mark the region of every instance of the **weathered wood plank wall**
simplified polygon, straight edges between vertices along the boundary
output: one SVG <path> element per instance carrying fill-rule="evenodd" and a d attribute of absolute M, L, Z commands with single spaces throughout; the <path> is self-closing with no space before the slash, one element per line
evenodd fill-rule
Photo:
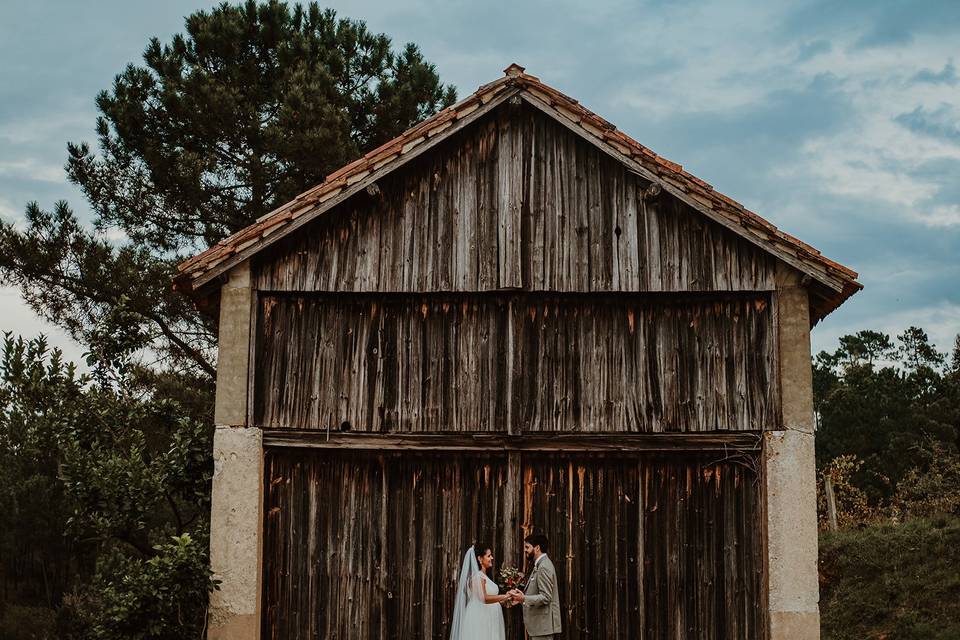
<path fill-rule="evenodd" d="M 527 106 L 499 110 L 428 155 L 380 181 L 377 195 L 355 197 L 257 258 L 257 288 L 269 291 L 477 291 L 522 287 L 531 290 L 584 291 L 706 291 L 773 290 L 775 258 L 667 195 L 644 200 L 644 180 L 553 121 Z"/>
<path fill-rule="evenodd" d="M 444 638 L 448 635 L 456 576 L 463 550 L 479 537 L 493 545 L 497 568 L 504 561 L 522 566 L 523 558 L 502 556 L 504 546 L 519 549 L 523 534 L 538 528 L 552 539 L 551 555 L 557 567 L 566 638 L 700 638 L 708 640 L 764 637 L 762 596 L 762 546 L 757 480 L 749 467 L 710 456 L 547 454 L 518 453 L 520 473 L 509 476 L 507 454 L 415 454 L 297 453 L 273 449 L 267 455 L 265 638 Z M 508 638 L 522 639 L 519 610 L 507 611 Z M 514 526 L 507 515 L 515 500 L 521 520 Z"/>
<path fill-rule="evenodd" d="M 508 396 L 507 325 L 506 301 L 467 299 L 461 302 L 423 298 L 327 298 L 307 296 L 263 296 L 255 377 L 255 420 L 258 425 L 279 428 L 339 430 L 343 425 L 358 431 L 488 431 L 506 428 L 507 415 L 503 399 Z"/>
<path fill-rule="evenodd" d="M 263 637 L 281 640 L 292 638 L 362 639 L 389 638 L 443 638 L 448 636 L 456 581 L 464 549 L 473 541 L 483 537 L 500 550 L 508 533 L 504 518 L 507 464 L 506 455 L 431 455 L 293 454 L 272 450 L 266 460 L 265 595 Z"/>
<path fill-rule="evenodd" d="M 336 430 L 335 440 L 359 432 L 387 443 L 411 434 L 490 434 L 503 442 L 495 454 L 461 451 L 298 450 L 268 447 L 266 459 L 264 638 L 442 638 L 448 630 L 457 567 L 464 549 L 477 535 L 516 555 L 524 531 L 541 527 L 553 540 L 568 638 L 763 638 L 761 503 L 752 469 L 711 452 L 625 453 L 597 442 L 597 451 L 546 451 L 543 440 L 607 434 L 703 434 L 716 431 L 759 432 L 780 423 L 776 334 L 771 306 L 775 259 L 667 195 L 646 197 L 646 181 L 528 106 L 505 106 L 256 257 L 253 274 L 258 292 L 251 391 L 253 423 L 292 438 L 297 431 Z M 522 638 L 518 612 L 511 612 L 510 638 Z"/>
<path fill-rule="evenodd" d="M 705 300 L 550 295 L 398 296 L 288 295 L 262 295 L 255 363 L 255 424 L 269 428 L 318 429 L 390 432 L 565 431 L 664 432 L 723 430 L 761 430 L 775 424 L 778 415 L 777 372 L 771 314 L 765 294 Z"/>
<path fill-rule="evenodd" d="M 641 458 L 558 454 L 525 459 L 523 470 L 523 528 L 542 528 L 551 539 L 551 554 L 558 571 L 566 638 L 696 638 L 700 640 L 765 638 L 761 591 L 763 583 L 763 552 L 755 472 L 738 464 L 712 464 L 718 457 L 698 455 Z"/>

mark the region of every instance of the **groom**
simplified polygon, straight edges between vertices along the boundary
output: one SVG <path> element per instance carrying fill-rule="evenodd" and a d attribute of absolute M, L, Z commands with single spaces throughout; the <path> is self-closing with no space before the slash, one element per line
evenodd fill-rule
<path fill-rule="evenodd" d="M 515 589 L 510 592 L 513 600 L 523 604 L 523 620 L 530 640 L 551 640 L 561 632 L 561 617 L 557 586 L 557 578 L 554 565 L 547 555 L 548 539 L 542 534 L 531 534 L 524 539 L 524 550 L 528 559 L 534 563 L 524 592 Z"/>

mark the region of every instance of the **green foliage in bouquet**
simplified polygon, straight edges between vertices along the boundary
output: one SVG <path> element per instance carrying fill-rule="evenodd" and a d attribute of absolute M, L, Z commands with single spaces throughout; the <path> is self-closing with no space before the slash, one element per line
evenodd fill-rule
<path fill-rule="evenodd" d="M 524 581 L 525 575 L 517 568 L 506 564 L 499 570 L 497 583 L 501 593 L 504 593 L 510 590 L 518 588 L 522 590 L 524 587 Z"/>

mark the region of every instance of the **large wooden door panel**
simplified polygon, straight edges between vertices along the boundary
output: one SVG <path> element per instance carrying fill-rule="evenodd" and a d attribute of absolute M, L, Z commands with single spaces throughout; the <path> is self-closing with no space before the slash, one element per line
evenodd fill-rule
<path fill-rule="evenodd" d="M 640 621 L 638 609 L 641 572 L 637 560 L 642 552 L 640 484 L 640 463 L 638 459 L 621 459 L 579 455 L 538 455 L 524 457 L 522 469 L 522 506 L 524 532 L 543 532 L 550 541 L 550 555 L 557 569 L 565 634 L 567 638 L 639 637 Z"/>
<path fill-rule="evenodd" d="M 551 540 L 551 556 L 557 569 L 566 638 L 645 638 L 752 639 L 765 637 L 762 596 L 763 564 L 759 484 L 754 470 L 742 461 L 717 461 L 717 454 L 686 454 L 681 456 L 570 454 L 524 455 L 522 467 L 522 515 L 524 532 L 540 530 Z"/>
<path fill-rule="evenodd" d="M 550 555 L 557 569 L 565 639 L 626 638 L 763 639 L 765 632 L 762 588 L 763 556 L 760 523 L 760 485 L 748 458 L 718 461 L 718 453 L 614 453 L 342 451 L 301 452 L 275 448 L 266 457 L 264 638 L 295 638 L 448 638 L 457 575 L 464 550 L 478 538 L 492 544 L 498 569 L 504 562 L 524 566 L 520 543 L 524 534 L 539 530 L 551 539 Z M 523 639 L 520 608 L 505 612 L 509 639 Z"/>
<path fill-rule="evenodd" d="M 381 591 L 384 580 L 382 573 L 383 542 L 382 527 L 374 526 L 382 507 L 382 470 L 377 458 L 358 456 L 338 456 L 337 463 L 324 463 L 315 456 L 269 454 L 266 459 L 266 485 L 264 571 L 266 598 L 264 606 L 264 637 L 278 640 L 292 638 L 376 638 L 385 626 L 381 600 L 369 595 Z"/>
<path fill-rule="evenodd" d="M 455 588 L 464 549 L 478 538 L 491 543 L 499 562 L 507 535 L 506 524 L 507 455 L 443 454 L 293 453 L 277 450 L 266 456 L 265 593 L 263 637 L 278 640 L 301 638 L 351 639 L 384 638 L 447 638 Z"/>
<path fill-rule="evenodd" d="M 430 456 L 419 455 L 388 458 L 386 468 L 386 537 L 387 591 L 385 605 L 389 625 L 386 634 L 387 638 L 448 638 L 455 588 L 464 550 L 474 541 L 481 540 L 492 545 L 497 560 L 501 560 L 506 533 L 504 512 L 507 466 L 506 456 L 471 456 L 444 453 Z"/>

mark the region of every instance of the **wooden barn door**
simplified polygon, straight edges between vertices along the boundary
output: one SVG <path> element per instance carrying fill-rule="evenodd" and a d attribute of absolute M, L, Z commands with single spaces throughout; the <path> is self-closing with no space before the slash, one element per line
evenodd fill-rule
<path fill-rule="evenodd" d="M 715 452 L 662 455 L 649 453 L 442 452 L 360 452 L 271 449 L 266 456 L 264 639 L 448 638 L 456 578 L 464 549 L 479 537 L 494 546 L 495 564 L 523 564 L 521 541 L 524 533 L 540 530 L 551 540 L 550 555 L 557 569 L 565 639 L 619 638 L 732 640 L 765 638 L 759 484 L 748 456 L 734 462 Z M 505 612 L 509 639 L 522 640 L 521 609 Z"/>
<path fill-rule="evenodd" d="M 442 453 L 421 454 L 320 452 L 300 453 L 278 450 L 268 452 L 266 459 L 264 639 L 387 639 L 448 638 L 455 586 L 464 549 L 478 537 L 491 543 L 499 566 L 506 537 L 505 510 L 509 508 L 506 455 Z"/>
<path fill-rule="evenodd" d="M 672 456 L 634 455 L 548 454 L 524 455 L 522 513 L 524 531 L 541 530 L 551 541 L 550 555 L 557 569 L 565 639 L 607 638 L 728 640 L 765 638 L 762 592 L 763 558 L 760 519 L 759 482 L 749 464 L 716 461 L 723 456 L 686 453 Z"/>

